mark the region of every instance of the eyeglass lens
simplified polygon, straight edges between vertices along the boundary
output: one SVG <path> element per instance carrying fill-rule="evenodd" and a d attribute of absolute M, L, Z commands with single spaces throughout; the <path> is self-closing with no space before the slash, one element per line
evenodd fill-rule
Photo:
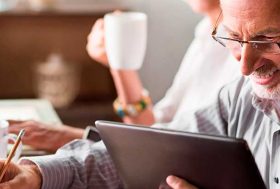
<path fill-rule="evenodd" d="M 252 42 L 246 43 L 229 39 L 226 39 L 218 38 L 220 42 L 221 42 L 225 45 L 224 46 L 235 51 L 240 51 L 243 45 L 248 44 L 253 48 L 258 50 L 261 51 L 271 53 L 280 53 L 280 49 L 278 44 L 274 43 L 264 43 Z"/>

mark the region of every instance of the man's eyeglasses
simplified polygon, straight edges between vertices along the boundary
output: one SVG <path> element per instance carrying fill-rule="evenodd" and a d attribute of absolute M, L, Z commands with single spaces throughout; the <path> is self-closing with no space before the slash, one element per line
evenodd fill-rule
<path fill-rule="evenodd" d="M 240 51 L 244 44 L 248 44 L 249 45 L 254 49 L 259 50 L 260 52 L 276 54 L 280 54 L 280 42 L 278 41 L 257 41 L 249 40 L 251 41 L 246 41 L 235 39 L 224 37 L 216 36 L 217 34 L 217 30 L 219 21 L 222 15 L 222 11 L 221 11 L 217 20 L 215 24 L 211 36 L 212 34 L 212 38 L 223 46 L 228 48 L 231 50 L 236 51 Z"/>

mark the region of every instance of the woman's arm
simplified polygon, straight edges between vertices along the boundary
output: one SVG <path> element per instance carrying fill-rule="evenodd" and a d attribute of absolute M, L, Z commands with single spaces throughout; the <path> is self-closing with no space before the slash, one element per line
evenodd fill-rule
<path fill-rule="evenodd" d="M 129 104 L 132 104 L 137 102 L 141 100 L 142 96 L 143 87 L 137 71 L 131 70 L 112 70 L 111 68 L 111 73 L 113 78 L 120 102 L 125 106 Z M 152 109 L 152 106 L 150 105 L 143 111 L 136 116 L 128 116 L 124 117 L 123 121 L 126 123 L 131 123 L 147 125 L 152 125 L 155 121 Z"/>
<path fill-rule="evenodd" d="M 143 89 L 142 84 L 137 71 L 133 70 L 114 70 L 109 67 L 108 61 L 108 60 L 105 48 L 104 24 L 103 19 L 99 19 L 94 25 L 91 32 L 88 37 L 87 51 L 91 58 L 97 61 L 106 66 L 108 66 L 111 72 L 115 85 L 120 103 L 124 105 L 137 103 L 142 97 L 142 93 Z M 127 116 L 122 119 L 126 123 L 133 123 L 137 124 L 150 125 L 155 122 L 154 116 L 152 110 L 152 106 L 150 106 L 136 116 Z"/>

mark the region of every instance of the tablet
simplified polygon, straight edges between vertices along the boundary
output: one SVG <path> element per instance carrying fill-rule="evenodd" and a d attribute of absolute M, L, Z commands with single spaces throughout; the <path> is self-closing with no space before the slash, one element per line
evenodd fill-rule
<path fill-rule="evenodd" d="M 245 140 L 218 136 L 214 136 L 169 130 L 158 129 L 154 128 L 103 121 L 96 121 L 96 126 L 102 138 L 124 184 L 124 187 L 128 189 L 158 189 L 160 184 L 164 183 L 167 176 L 172 174 L 183 178 L 200 189 L 265 189 L 265 185 L 260 174 L 252 154 Z"/>

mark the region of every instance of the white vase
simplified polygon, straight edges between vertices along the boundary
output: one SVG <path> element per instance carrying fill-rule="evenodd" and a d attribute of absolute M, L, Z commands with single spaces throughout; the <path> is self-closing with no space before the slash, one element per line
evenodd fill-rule
<path fill-rule="evenodd" d="M 35 11 L 39 11 L 51 9 L 54 7 L 55 1 L 56 0 L 28 0 L 30 8 Z"/>

